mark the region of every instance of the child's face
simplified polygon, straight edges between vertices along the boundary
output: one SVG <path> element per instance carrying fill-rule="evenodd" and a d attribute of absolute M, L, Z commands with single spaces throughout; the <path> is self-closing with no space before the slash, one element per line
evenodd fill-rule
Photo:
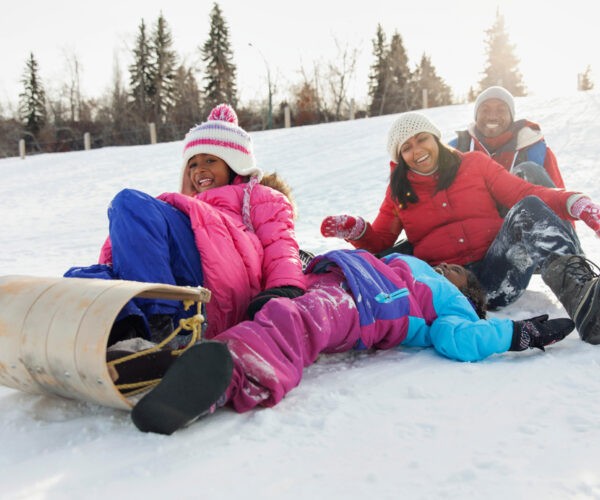
<path fill-rule="evenodd" d="M 188 160 L 184 177 L 183 190 L 183 194 L 192 196 L 210 189 L 227 185 L 230 179 L 230 170 L 227 164 L 223 160 L 218 157 L 208 154 L 201 153 L 194 156 Z"/>
<path fill-rule="evenodd" d="M 461 289 L 465 288 L 467 285 L 467 270 L 463 267 L 457 264 L 453 264 L 441 263 L 433 269 L 437 272 L 445 277 L 458 288 Z"/>

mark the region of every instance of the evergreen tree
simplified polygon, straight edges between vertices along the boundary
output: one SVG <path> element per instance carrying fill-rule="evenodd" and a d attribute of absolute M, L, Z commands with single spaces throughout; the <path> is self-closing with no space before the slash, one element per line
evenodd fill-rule
<path fill-rule="evenodd" d="M 410 109 L 410 101 L 411 101 L 409 84 L 411 77 L 411 73 L 408 64 L 408 58 L 403 43 L 401 35 L 396 31 L 391 39 L 389 53 L 388 57 L 391 82 L 389 90 L 388 106 L 385 109 L 386 113 L 395 113 L 405 111 Z"/>
<path fill-rule="evenodd" d="M 208 110 L 221 103 L 227 103 L 234 107 L 237 107 L 236 68 L 232 61 L 233 55 L 229 39 L 229 30 L 218 3 L 214 3 L 210 16 L 210 30 L 209 37 L 201 48 L 203 62 L 206 63 L 206 71 L 204 91 L 205 104 Z"/>
<path fill-rule="evenodd" d="M 584 73 L 579 76 L 578 90 L 583 91 L 590 90 L 594 88 L 594 84 L 591 78 L 591 67 L 588 65 Z"/>
<path fill-rule="evenodd" d="M 146 122 L 152 121 L 155 90 L 153 79 L 153 65 L 150 44 L 146 32 L 146 27 L 143 19 L 139 26 L 139 30 L 134 50 L 134 63 L 129 67 L 130 75 L 130 91 L 131 105 L 134 116 L 139 120 Z"/>
<path fill-rule="evenodd" d="M 509 37 L 506 31 L 504 17 L 497 10 L 495 22 L 492 27 L 486 31 L 487 37 L 486 44 L 487 60 L 487 65 L 484 71 L 484 75 L 479 83 L 481 91 L 491 86 L 499 85 L 505 88 L 515 96 L 522 96 L 526 95 L 526 90 L 522 81 L 522 77 L 518 69 L 518 63 L 519 61 L 514 52 L 515 48 L 509 41 Z"/>
<path fill-rule="evenodd" d="M 452 96 L 450 88 L 441 77 L 437 75 L 435 68 L 427 55 L 423 54 L 419 65 L 413 75 L 411 89 L 411 95 L 413 96 L 412 109 L 421 109 L 425 104 L 422 99 L 424 89 L 427 90 L 427 107 L 434 107 L 452 104 Z"/>
<path fill-rule="evenodd" d="M 202 115 L 200 107 L 200 91 L 195 77 L 191 68 L 187 68 L 181 64 L 176 71 L 174 82 L 174 104 L 169 115 L 170 117 L 169 122 L 173 124 L 176 128 L 178 136 L 181 136 L 189 130 L 193 125 L 202 121 Z"/>
<path fill-rule="evenodd" d="M 151 76 L 152 86 L 154 91 L 153 98 L 153 121 L 160 123 L 164 122 L 168 112 L 174 104 L 174 85 L 177 57 L 176 53 L 172 48 L 172 36 L 165 19 L 161 13 L 159 17 L 153 34 L 151 46 L 151 68 L 152 66 Z"/>
<path fill-rule="evenodd" d="M 372 42 L 373 46 L 373 54 L 375 61 L 371 67 L 371 72 L 369 76 L 369 94 L 370 98 L 369 113 L 372 116 L 379 116 L 383 114 L 386 102 L 388 88 L 390 77 L 388 59 L 388 48 L 386 42 L 386 36 L 381 25 L 382 24 L 378 24 L 375 38 Z"/>
<path fill-rule="evenodd" d="M 23 75 L 22 82 L 24 86 L 24 90 L 19 96 L 19 115 L 24 124 L 25 130 L 36 136 L 46 123 L 47 116 L 45 92 L 40 78 L 38 74 L 38 64 L 33 54 L 30 52 L 30 56 L 26 63 L 26 68 Z"/>

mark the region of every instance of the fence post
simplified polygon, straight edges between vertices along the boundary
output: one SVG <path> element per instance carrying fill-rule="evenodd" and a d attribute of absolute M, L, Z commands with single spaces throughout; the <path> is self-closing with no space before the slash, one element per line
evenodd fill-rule
<path fill-rule="evenodd" d="M 156 127 L 154 122 L 149 123 L 150 140 L 151 144 L 156 144 L 157 142 Z"/>
<path fill-rule="evenodd" d="M 355 100 L 353 97 L 350 102 L 349 111 L 349 120 L 354 120 L 355 118 Z"/>
<path fill-rule="evenodd" d="M 86 150 L 90 150 L 91 148 L 91 137 L 89 132 L 85 132 L 84 135 L 84 149 Z"/>
<path fill-rule="evenodd" d="M 26 155 L 25 139 L 20 139 L 19 142 L 19 154 L 22 160 L 23 159 L 24 159 Z"/>
<path fill-rule="evenodd" d="M 286 128 L 290 128 L 291 124 L 291 120 L 290 111 L 289 105 L 285 105 L 284 110 L 284 127 Z"/>
<path fill-rule="evenodd" d="M 427 89 L 422 89 L 423 106 L 424 110 L 426 108 L 428 108 L 428 93 Z"/>

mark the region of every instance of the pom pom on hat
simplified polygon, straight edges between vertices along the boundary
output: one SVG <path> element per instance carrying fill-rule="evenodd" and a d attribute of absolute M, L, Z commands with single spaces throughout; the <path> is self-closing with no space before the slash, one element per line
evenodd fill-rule
<path fill-rule="evenodd" d="M 214 120 L 225 121 L 233 124 L 238 126 L 238 118 L 236 113 L 231 106 L 225 104 L 221 104 L 212 109 L 207 119 L 208 121 Z"/>
<path fill-rule="evenodd" d="M 262 170 L 256 166 L 256 162 L 253 152 L 252 140 L 249 134 L 238 125 L 238 116 L 232 107 L 226 104 L 220 104 L 211 110 L 206 122 L 191 128 L 184 138 L 183 157 L 183 168 L 185 168 L 189 159 L 198 154 L 210 154 L 220 158 L 237 174 L 243 176 L 257 176 L 260 180 L 263 174 Z"/>
<path fill-rule="evenodd" d="M 421 132 L 429 132 L 441 140 L 441 132 L 425 115 L 415 112 L 407 112 L 400 115 L 398 119 L 394 122 L 389 130 L 387 148 L 390 156 L 393 161 L 397 163 L 399 158 L 399 152 L 400 148 L 408 139 Z"/>
<path fill-rule="evenodd" d="M 480 93 L 475 102 L 474 109 L 474 118 L 477 119 L 477 113 L 480 105 L 484 102 L 490 99 L 497 99 L 503 101 L 508 107 L 512 118 L 514 121 L 515 113 L 515 108 L 514 99 L 511 93 L 501 86 L 492 86 Z"/>

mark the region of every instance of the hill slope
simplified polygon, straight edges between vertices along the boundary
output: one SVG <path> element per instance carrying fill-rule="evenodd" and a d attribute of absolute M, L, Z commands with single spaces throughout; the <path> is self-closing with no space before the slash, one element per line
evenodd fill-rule
<path fill-rule="evenodd" d="M 34 396 L 0 387 L 0 498 L 162 498 L 168 495 L 183 498 L 430 498 L 600 498 L 600 348 L 583 344 L 575 333 L 549 350 L 497 356 L 476 364 L 450 362 L 429 350 L 398 350 L 324 357 L 307 370 L 303 382 L 278 407 L 240 415 L 226 409 L 170 437 L 138 433 L 125 413 L 84 403 Z M 69 266 L 94 264 L 107 231 L 106 207 L 118 189 L 130 186 L 154 194 L 178 189 L 181 143 L 174 143 L 0 160 L 0 214 L 2 220 L 0 274 L 61 275 Z M 259 164 L 267 171 L 276 170 L 292 185 L 299 210 L 297 233 L 302 247 L 318 252 L 346 245 L 341 241 L 323 239 L 319 233 L 320 220 L 329 213 L 355 213 L 371 219 L 376 214 L 387 183 L 388 160 L 385 148 L 387 131 L 395 115 L 356 121 L 253 133 Z M 517 115 L 539 122 L 557 158 L 568 188 L 584 191 L 600 202 L 600 94 L 581 93 L 552 99 L 517 98 Z M 556 317 L 565 313 L 537 275 L 523 298 L 496 315 L 518 319 L 544 312 Z M 470 120 L 472 106 L 459 105 L 425 111 L 440 127 L 447 141 Z M 587 255 L 600 264 L 600 243 L 582 223 L 576 225 Z"/>

